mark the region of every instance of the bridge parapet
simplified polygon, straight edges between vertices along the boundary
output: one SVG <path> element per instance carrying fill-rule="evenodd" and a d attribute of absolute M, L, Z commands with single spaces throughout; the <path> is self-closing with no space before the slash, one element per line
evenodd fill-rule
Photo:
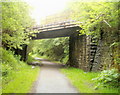
<path fill-rule="evenodd" d="M 42 26 L 37 26 L 33 28 L 33 30 L 37 30 L 41 32 L 35 33 L 36 35 L 36 37 L 33 37 L 31 38 L 35 40 L 36 39 L 42 39 L 51 38 L 64 37 L 68 37 L 75 33 L 75 31 L 80 30 L 82 29 L 79 27 L 79 24 L 76 24 L 76 21 L 72 20 L 67 21 L 69 20 L 61 22 L 50 24 L 49 24 Z"/>
<path fill-rule="evenodd" d="M 45 31 L 55 30 L 60 29 L 67 28 L 80 26 L 78 25 L 83 22 L 78 22 L 74 20 L 68 20 L 66 21 L 65 21 L 54 23 L 44 25 L 40 26 L 37 26 L 33 27 L 33 30 L 37 30 L 42 32 Z M 80 23 L 78 24 L 75 23 Z"/>

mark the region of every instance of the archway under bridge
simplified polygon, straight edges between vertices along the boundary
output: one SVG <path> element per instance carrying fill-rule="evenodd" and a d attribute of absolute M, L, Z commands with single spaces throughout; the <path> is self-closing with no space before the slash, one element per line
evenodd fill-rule
<path fill-rule="evenodd" d="M 82 29 L 80 27 L 72 22 L 67 22 L 69 21 L 65 22 L 64 20 L 64 22 L 52 24 L 41 26 L 39 26 L 33 27 L 33 30 L 37 30 L 41 32 L 38 33 L 34 33 L 37 35 L 34 37 L 32 37 L 32 40 L 45 39 L 55 38 L 62 37 L 69 37 L 69 61 L 67 65 L 74 67 L 77 67 L 82 69 L 86 71 L 91 71 L 95 69 L 96 70 L 99 68 L 94 68 L 93 64 L 95 60 L 94 61 L 95 57 L 96 49 L 97 47 L 95 43 L 92 43 L 91 45 L 91 37 L 89 36 L 83 35 L 79 35 L 79 31 Z M 24 49 L 20 52 L 23 58 L 23 60 L 26 60 L 26 56 L 27 46 L 24 46 Z"/>

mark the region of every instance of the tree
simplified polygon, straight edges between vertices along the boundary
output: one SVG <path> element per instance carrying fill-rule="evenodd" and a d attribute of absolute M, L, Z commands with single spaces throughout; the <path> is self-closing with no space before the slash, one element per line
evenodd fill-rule
<path fill-rule="evenodd" d="M 100 33 L 99 29 L 102 28 L 107 29 L 104 31 L 109 31 L 109 30 L 113 31 L 118 30 L 119 19 L 119 15 L 118 14 L 120 10 L 118 9 L 119 5 L 119 3 L 117 2 L 105 2 L 105 0 L 102 1 L 104 2 L 79 2 L 71 3 L 69 6 L 74 13 L 72 15 L 72 19 L 74 19 L 81 22 L 80 25 L 80 27 L 84 30 L 80 31 L 80 33 L 88 35 L 98 35 L 98 37 Z"/>
<path fill-rule="evenodd" d="M 119 28 L 120 24 L 119 17 L 120 11 L 119 6 L 120 8 L 120 2 L 106 2 L 109 0 L 103 0 L 100 2 L 73 2 L 69 4 L 69 8 L 73 11 L 73 13 L 71 17 L 73 19 L 80 22 L 81 23 L 76 23 L 83 29 L 79 31 L 81 32 L 79 33 L 87 35 L 92 35 L 93 38 L 97 38 L 98 40 L 97 44 L 99 45 L 102 51 L 101 55 L 101 59 L 104 64 L 105 67 L 106 65 L 109 69 L 110 64 L 114 64 L 115 67 L 115 64 L 118 68 L 119 67 L 120 59 L 120 51 L 119 53 L 120 45 L 120 30 Z M 107 58 L 113 61 L 111 63 L 107 63 L 107 61 L 105 61 Z M 104 54 L 110 55 L 111 57 L 111 59 L 107 56 Z M 107 47 L 108 50 L 106 51 L 104 47 Z M 80 1 L 82 0 L 77 0 Z"/>
<path fill-rule="evenodd" d="M 22 49 L 22 45 L 24 44 L 28 44 L 29 42 L 29 38 L 30 40 L 29 35 L 32 33 L 34 32 L 29 30 L 29 28 L 33 27 L 32 26 L 34 21 L 31 18 L 29 13 L 30 11 L 30 6 L 26 5 L 28 4 L 24 2 L 1 2 L 2 6 L 2 45 L 5 47 L 11 48 L 15 48 L 15 49 L 17 48 Z"/>

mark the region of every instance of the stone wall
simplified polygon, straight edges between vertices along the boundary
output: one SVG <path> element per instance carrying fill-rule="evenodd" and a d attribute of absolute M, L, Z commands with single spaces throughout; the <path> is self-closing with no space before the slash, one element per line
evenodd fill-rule
<path fill-rule="evenodd" d="M 101 33 L 101 37 L 99 39 L 95 39 L 91 36 L 82 35 L 78 35 L 80 34 L 76 32 L 75 34 L 70 37 L 69 56 L 69 65 L 75 67 L 82 69 L 85 71 L 98 71 L 103 69 L 107 69 L 115 67 L 115 68 L 119 68 L 120 71 L 119 63 L 116 63 L 115 61 L 116 57 L 119 58 L 120 58 L 120 46 L 112 47 L 109 46 L 116 41 L 117 42 L 119 42 L 119 38 L 118 34 L 114 33 L 109 33 L 105 32 Z"/>
<path fill-rule="evenodd" d="M 92 71 L 96 71 L 104 69 L 115 68 L 119 69 L 120 71 L 120 65 L 119 65 L 120 63 L 115 61 L 116 59 L 120 58 L 120 45 L 112 46 L 111 45 L 115 42 L 120 42 L 119 39 L 120 41 L 119 36 L 120 36 L 118 31 L 114 32 L 116 31 L 110 32 L 112 31 L 107 32 L 103 31 L 105 32 L 101 31 L 101 35 L 98 42 L 97 49 L 95 57 L 95 61 L 93 63 Z"/>
<path fill-rule="evenodd" d="M 89 54 L 90 48 L 90 44 L 89 46 L 90 42 L 90 39 L 89 41 L 90 37 L 91 36 L 82 35 L 78 35 L 80 34 L 76 32 L 75 34 L 70 37 L 69 48 L 69 65 L 73 67 L 77 67 L 86 71 L 89 71 L 90 69 L 90 64 L 89 59 L 90 61 L 90 54 L 89 56 L 90 52 Z"/>

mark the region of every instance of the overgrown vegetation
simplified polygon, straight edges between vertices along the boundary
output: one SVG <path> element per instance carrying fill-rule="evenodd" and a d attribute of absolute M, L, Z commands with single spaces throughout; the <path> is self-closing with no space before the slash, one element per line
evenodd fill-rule
<path fill-rule="evenodd" d="M 0 2 L 0 3 L 2 6 L 2 14 L 0 14 L 2 17 L 1 21 L 2 25 L 2 48 L 0 48 L 0 50 L 2 54 L 2 89 L 3 93 L 28 93 L 31 88 L 32 84 L 36 79 L 39 69 L 39 68 L 32 69 L 30 65 L 29 67 L 25 62 L 21 61 L 20 62 L 21 55 L 20 57 L 19 52 L 17 56 L 16 53 L 17 49 L 21 49 L 22 50 L 23 45 L 28 44 L 29 44 L 29 40 L 31 39 L 29 35 L 36 32 L 37 31 L 30 31 L 31 27 L 34 25 L 34 21 L 30 16 L 30 7 L 27 3 L 19 1 L 20 2 L 14 2 L 7 0 L 5 1 L 7 2 Z"/>
<path fill-rule="evenodd" d="M 119 40 L 119 15 L 118 15 L 120 11 L 119 8 L 119 2 L 107 2 L 104 0 L 101 1 L 103 2 L 79 2 L 81 0 L 78 0 L 78 2 L 74 2 L 69 3 L 68 9 L 72 12 L 71 16 L 72 17 L 70 18 L 82 23 L 76 23 L 83 29 L 81 30 L 80 31 L 80 35 L 86 34 L 84 35 L 90 35 L 94 38 L 97 39 L 97 45 L 102 46 L 100 48 L 103 53 L 101 53 L 101 55 L 103 59 L 101 59 L 101 63 L 103 67 L 102 70 L 106 69 L 104 70 L 106 71 L 95 73 L 92 72 L 88 73 L 84 73 L 83 71 L 76 69 L 67 69 L 62 71 L 67 74 L 67 75 L 71 80 L 74 85 L 78 88 L 79 88 L 80 92 L 82 92 L 86 93 L 86 88 L 87 90 L 88 88 L 87 93 L 117 93 L 118 91 L 118 79 L 119 81 L 118 73 L 112 69 L 110 68 L 115 68 L 119 70 L 120 70 L 120 68 L 118 68 L 120 63 L 119 58 L 120 57 L 119 48 L 120 47 Z M 39 48 L 40 49 L 36 51 L 39 52 L 41 56 L 46 56 L 55 60 L 60 61 L 64 63 L 64 59 L 66 64 L 67 61 L 65 60 L 68 59 L 68 47 L 66 48 L 67 52 L 64 57 L 63 52 L 61 52 L 63 48 L 62 47 L 66 45 L 62 42 L 63 46 L 59 42 L 60 39 L 58 38 L 56 39 L 52 39 L 37 41 L 40 42 Z M 106 48 L 110 50 L 107 53 L 103 49 L 103 47 L 108 47 Z M 91 80 L 94 78 L 96 78 L 97 83 L 94 83 L 96 82 Z M 112 62 L 107 62 L 108 59 L 112 60 L 110 61 Z M 108 55 L 107 57 L 106 55 L 110 54 L 110 59 Z M 103 57 L 104 53 L 106 53 L 107 54 Z M 99 84 L 101 84 L 97 87 L 95 86 Z M 106 86 L 107 84 L 107 87 L 103 87 L 101 86 Z M 112 88 L 109 87 L 112 86 Z"/>
<path fill-rule="evenodd" d="M 107 0 L 102 0 L 98 2 L 79 2 L 81 0 L 78 0 L 78 2 L 74 2 L 70 3 L 69 6 L 69 7 L 73 13 L 71 16 L 71 18 L 77 21 L 82 22 L 80 23 L 76 23 L 83 29 L 79 31 L 81 34 L 90 35 L 94 38 L 97 39 L 97 44 L 100 48 L 101 50 L 100 54 L 101 59 L 100 64 L 102 64 L 103 68 L 102 69 L 103 71 L 97 76 L 96 77 L 97 85 L 104 86 L 112 87 L 112 89 L 120 87 L 119 86 L 119 82 L 120 78 L 118 72 L 120 72 L 120 49 L 120 28 L 119 30 L 120 23 L 119 19 L 120 9 L 120 2 L 116 2 L 118 1 L 116 0 L 113 2 L 108 1 L 107 3 Z M 115 92 L 111 90 L 110 92 Z M 108 51 L 106 50 L 107 48 L 108 50 Z M 108 92 L 109 94 L 109 89 Z M 109 55 L 111 56 L 108 56 Z M 99 89 L 98 90 L 99 92 Z"/>
<path fill-rule="evenodd" d="M 110 87 L 119 88 L 120 83 L 119 76 L 120 78 L 120 74 L 119 74 L 117 69 L 113 69 L 109 70 L 104 70 L 95 78 L 91 80 L 95 80 L 97 84 L 96 88 L 97 87 L 101 86 L 106 87 Z"/>
<path fill-rule="evenodd" d="M 0 2 L 1 5 L 2 3 L 2 21 L 1 19 L 2 25 L 2 48 L 0 48 L 0 51 L 2 51 L 2 78 L 3 92 L 6 93 L 27 93 L 30 89 L 31 86 L 33 82 L 37 76 L 39 69 L 39 68 L 32 69 L 31 66 L 29 66 L 25 63 L 19 60 L 21 56 L 17 55 L 15 55 L 15 50 L 18 49 L 23 49 L 22 46 L 24 45 L 28 45 L 29 43 L 28 51 L 27 56 L 28 54 L 28 58 L 27 62 L 30 63 L 34 61 L 33 56 L 40 56 L 49 58 L 63 63 L 67 63 L 69 55 L 68 56 L 69 50 L 69 39 L 67 38 L 46 39 L 42 40 L 30 41 L 31 38 L 30 35 L 38 31 L 32 31 L 30 30 L 31 28 L 34 24 L 34 20 L 32 20 L 29 14 L 30 8 L 25 2 Z M 120 11 L 119 6 L 120 8 L 120 3 L 118 2 L 73 2 L 69 5 L 68 9 L 72 10 L 71 18 L 82 23 L 78 23 L 82 30 L 80 31 L 81 35 L 83 34 L 88 35 L 92 35 L 92 37 L 97 38 L 99 43 L 99 39 L 106 43 L 101 43 L 105 47 L 109 47 L 111 59 L 112 61 L 106 66 L 107 60 L 102 63 L 104 68 L 102 69 L 111 69 L 107 70 L 100 73 L 86 72 L 86 73 L 81 70 L 73 68 L 69 68 L 61 70 L 70 78 L 70 79 L 74 85 L 78 88 L 80 92 L 87 93 L 117 93 L 117 86 L 118 88 L 117 81 L 119 77 L 119 76 L 115 70 L 108 68 L 111 66 L 110 65 L 119 70 L 120 70 L 120 54 L 119 50 L 120 44 L 119 40 L 120 36 L 119 33 L 119 29 L 118 27 L 120 26 L 119 19 L 119 15 Z M 98 85 L 91 79 L 97 77 L 96 79 L 98 83 L 103 84 L 96 88 L 95 85 Z M 111 88 L 105 87 L 101 87 L 104 86 L 108 85 L 113 87 Z M 106 0 L 101 0 L 104 1 Z M 86 91 L 88 88 L 87 92 Z"/>
<path fill-rule="evenodd" d="M 75 68 L 63 68 L 65 69 L 61 69 L 61 70 L 70 80 L 73 85 L 78 89 L 80 93 L 118 93 L 118 88 L 111 88 L 107 87 L 99 86 L 99 88 L 96 88 L 97 83 L 95 83 L 92 79 L 96 77 L 101 78 L 100 76 L 97 76 L 101 73 L 99 72 L 85 72 L 82 70 Z"/>
<path fill-rule="evenodd" d="M 76 23 L 83 29 L 79 31 L 81 34 L 90 35 L 97 40 L 96 42 L 98 46 L 102 46 L 100 47 L 103 53 L 101 53 L 102 58 L 101 65 L 102 63 L 105 68 L 103 69 L 109 69 L 110 65 L 110 64 L 116 68 L 120 68 L 119 63 L 120 65 L 119 57 L 120 59 L 120 54 L 119 49 L 120 45 L 119 41 L 120 43 L 119 37 L 120 39 L 120 28 L 119 30 L 120 23 L 119 19 L 120 9 L 120 2 L 119 2 L 116 0 L 114 0 L 114 2 L 110 0 L 99 0 L 99 2 L 91 2 L 93 0 L 90 0 L 90 2 L 84 2 L 86 1 L 81 2 L 81 0 L 77 0 L 79 1 L 69 3 L 69 10 L 70 8 L 73 14 L 71 14 L 71 18 L 75 20 L 80 22 L 81 23 Z M 104 52 L 104 48 L 101 47 L 106 47 L 110 50 L 106 52 Z M 110 63 L 106 61 L 104 60 L 111 60 L 111 63 Z M 110 56 L 109 59 L 106 55 L 111 55 Z M 103 54 L 107 54 L 105 55 Z"/>
<path fill-rule="evenodd" d="M 100 31 L 101 33 L 100 29 L 101 29 L 105 32 L 118 32 L 119 20 L 118 21 L 119 17 L 119 14 L 118 16 L 119 10 L 119 2 L 108 2 L 104 0 L 103 0 L 100 2 L 79 2 L 80 1 L 78 0 L 78 2 L 74 2 L 74 3 L 69 4 L 69 7 L 73 13 L 72 18 L 76 20 L 81 22 L 80 24 L 80 28 L 81 26 L 82 30 L 80 30 L 80 33 L 88 35 L 93 35 L 97 37 L 100 37 Z"/>
<path fill-rule="evenodd" d="M 21 1 L 17 2 L 1 2 L 3 14 L 2 12 L 2 45 L 5 47 L 9 48 L 13 48 L 18 49 L 16 48 L 22 49 L 22 45 L 24 44 L 28 44 L 29 43 L 29 39 L 30 39 L 29 35 L 33 33 L 35 31 L 31 31 L 31 33 L 29 29 L 34 25 L 34 20 L 32 20 L 29 13 L 30 11 L 30 9 L 29 11 L 30 7 L 27 3 L 23 2 L 19 2 Z"/>
<path fill-rule="evenodd" d="M 33 67 L 29 66 L 25 63 L 21 61 L 20 60 L 20 56 L 14 55 L 14 53 L 10 51 L 8 51 L 2 48 L 0 48 L 1 52 L 2 50 L 2 56 L 3 54 L 2 59 L 2 92 L 5 93 L 28 93 L 30 91 L 34 81 L 35 81 L 38 75 L 39 68 L 37 67 L 33 69 L 31 68 Z"/>

